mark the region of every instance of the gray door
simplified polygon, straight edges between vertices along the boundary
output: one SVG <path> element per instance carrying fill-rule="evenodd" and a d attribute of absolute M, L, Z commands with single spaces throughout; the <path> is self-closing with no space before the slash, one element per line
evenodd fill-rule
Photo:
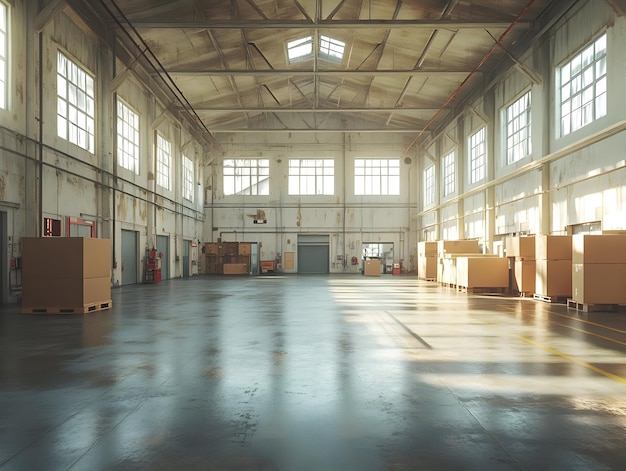
<path fill-rule="evenodd" d="M 139 257 L 138 256 L 137 231 L 121 230 L 122 238 L 122 285 L 136 284 L 138 281 L 138 274 L 137 269 Z"/>
<path fill-rule="evenodd" d="M 189 257 L 191 241 L 189 240 L 184 240 L 183 243 L 183 267 L 182 265 L 183 271 L 183 278 L 186 278 L 190 276 Z"/>
<path fill-rule="evenodd" d="M 250 273 L 253 274 L 259 274 L 259 258 L 258 243 L 255 242 L 251 243 L 250 267 Z"/>
<path fill-rule="evenodd" d="M 169 279 L 169 236 L 157 236 L 156 241 L 157 246 L 156 249 L 159 252 L 163 254 L 161 266 L 162 266 L 161 270 L 162 280 L 166 280 Z"/>
<path fill-rule="evenodd" d="M 329 273 L 329 235 L 298 235 L 298 273 L 303 274 L 325 274 Z"/>
<path fill-rule="evenodd" d="M 13 273 L 17 277 L 17 270 L 9 271 L 7 260 L 8 252 L 6 249 L 8 246 L 8 236 L 7 213 L 3 211 L 0 211 L 0 285 L 0 304 L 4 304 L 8 302 L 9 284 L 8 280 Z M 11 254 L 13 254 L 13 250 L 10 250 Z"/>

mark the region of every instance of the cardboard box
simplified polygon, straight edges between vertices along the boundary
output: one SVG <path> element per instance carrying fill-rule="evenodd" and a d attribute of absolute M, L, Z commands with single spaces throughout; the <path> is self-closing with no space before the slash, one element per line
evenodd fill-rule
<path fill-rule="evenodd" d="M 364 276 L 380 276 L 381 268 L 381 261 L 377 259 L 369 259 L 365 260 L 364 267 Z"/>
<path fill-rule="evenodd" d="M 437 281 L 442 284 L 449 285 L 457 285 L 457 280 L 456 257 L 451 257 L 449 258 L 438 258 L 438 264 Z"/>
<path fill-rule="evenodd" d="M 572 267 L 572 299 L 578 303 L 589 304 L 626 304 L 626 264 L 609 263 L 609 264 L 597 263 L 588 263 L 586 264 L 574 264 Z"/>
<path fill-rule="evenodd" d="M 418 257 L 423 256 L 432 257 L 432 256 L 436 257 L 438 254 L 438 243 L 434 241 L 423 241 L 418 243 Z"/>
<path fill-rule="evenodd" d="M 533 237 L 523 236 L 525 237 L 507 237 L 505 242 L 506 256 L 511 257 L 522 258 L 528 260 L 535 260 L 535 238 Z"/>
<path fill-rule="evenodd" d="M 564 235 L 539 235 L 535 237 L 536 244 L 535 251 L 535 260 L 572 260 L 572 236 Z"/>
<path fill-rule="evenodd" d="M 22 276 L 73 278 L 93 278 L 106 277 L 110 278 L 112 261 L 111 252 L 111 241 L 107 239 L 72 237 L 29 237 L 21 239 L 22 263 Z"/>
<path fill-rule="evenodd" d="M 248 265 L 241 263 L 224 263 L 223 266 L 223 274 L 228 275 L 239 275 L 248 274 Z"/>
<path fill-rule="evenodd" d="M 249 242 L 240 242 L 238 248 L 238 254 L 241 255 L 251 255 L 251 243 Z"/>
<path fill-rule="evenodd" d="M 82 278 L 76 277 L 72 278 L 35 276 L 24 276 L 22 287 L 22 308 L 64 308 L 71 309 L 80 308 L 86 305 L 108 301 L 111 299 L 111 281 L 109 276 L 96 278 Z"/>
<path fill-rule="evenodd" d="M 571 260 L 536 260 L 536 280 L 535 293 L 543 296 L 566 297 L 571 297 L 572 285 L 572 264 Z"/>
<path fill-rule="evenodd" d="M 207 254 L 214 255 L 218 255 L 218 247 L 222 244 L 212 243 L 205 243 L 204 248 L 205 248 L 204 253 Z"/>
<path fill-rule="evenodd" d="M 508 259 L 499 257 L 458 257 L 456 260 L 456 285 L 467 288 L 508 288 L 509 284 L 509 276 Z"/>
<path fill-rule="evenodd" d="M 536 293 L 536 260 L 515 260 L 513 268 L 512 289 L 520 293 L 526 293 L 530 295 Z"/>
<path fill-rule="evenodd" d="M 626 263 L 626 234 L 593 235 L 585 234 L 572 235 L 572 262 L 575 264 L 585 264 L 589 263 L 600 264 L 605 264 L 614 263 L 621 264 Z"/>
<path fill-rule="evenodd" d="M 437 278 L 437 266 L 438 258 L 435 256 L 422 256 L 418 255 L 418 265 L 417 274 L 419 279 L 426 280 L 433 280 Z"/>
<path fill-rule="evenodd" d="M 446 254 L 455 253 L 479 253 L 479 249 L 478 240 L 439 240 L 438 243 L 438 256 L 441 257 Z"/>

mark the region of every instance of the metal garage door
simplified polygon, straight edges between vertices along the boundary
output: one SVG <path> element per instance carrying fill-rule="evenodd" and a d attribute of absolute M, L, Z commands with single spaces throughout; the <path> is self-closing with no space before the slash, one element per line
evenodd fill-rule
<path fill-rule="evenodd" d="M 182 262 L 183 278 L 186 278 L 190 276 L 190 252 L 191 240 L 183 240 L 183 253 Z"/>
<path fill-rule="evenodd" d="M 298 273 L 305 274 L 325 274 L 329 273 L 329 235 L 298 235 Z"/>
<path fill-rule="evenodd" d="M 156 236 L 156 250 L 163 254 L 161 266 L 162 266 L 161 276 L 162 274 L 162 280 L 166 280 L 169 279 L 169 236 Z"/>
<path fill-rule="evenodd" d="M 3 249 L 0 250 L 0 304 L 8 302 L 9 283 L 8 279 L 11 275 L 16 273 L 15 271 L 9 272 L 7 260 L 8 252 L 13 253 L 12 247 L 9 251 L 3 248 L 8 247 L 8 234 L 7 213 L 3 211 L 0 211 L 0 245 Z"/>
<path fill-rule="evenodd" d="M 134 284 L 138 282 L 137 270 L 139 257 L 138 256 L 137 231 L 121 230 L 122 240 L 122 279 L 121 284 L 124 285 Z"/>

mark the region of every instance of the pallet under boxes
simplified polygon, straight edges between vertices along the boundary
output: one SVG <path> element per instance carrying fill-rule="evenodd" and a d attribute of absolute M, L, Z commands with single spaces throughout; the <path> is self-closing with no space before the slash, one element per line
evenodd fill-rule
<path fill-rule="evenodd" d="M 111 241 L 107 239 L 47 237 L 43 238 L 22 238 L 22 313 L 44 313 L 48 314 L 69 313 L 85 313 L 111 308 Z"/>

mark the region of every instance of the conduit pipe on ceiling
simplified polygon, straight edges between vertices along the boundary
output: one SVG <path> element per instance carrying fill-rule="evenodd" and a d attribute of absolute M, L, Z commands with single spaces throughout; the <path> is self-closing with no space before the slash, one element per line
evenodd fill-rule
<path fill-rule="evenodd" d="M 478 71 L 485 63 L 506 37 L 529 10 L 536 0 L 530 0 L 529 2 L 516 17 L 513 21 L 501 35 L 481 60 L 461 83 L 428 122 L 404 151 L 401 157 L 406 157 L 410 149 L 417 144 L 420 139 L 444 110 L 460 92 L 461 90 L 466 84 Z"/>

